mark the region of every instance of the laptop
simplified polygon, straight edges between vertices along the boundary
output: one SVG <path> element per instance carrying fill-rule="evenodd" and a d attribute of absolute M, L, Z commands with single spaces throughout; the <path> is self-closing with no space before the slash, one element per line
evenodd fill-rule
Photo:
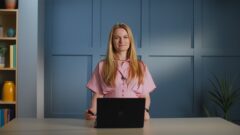
<path fill-rule="evenodd" d="M 98 128 L 142 128 L 144 125 L 144 118 L 145 102 L 145 98 L 98 98 L 97 101 L 97 117 L 95 123 L 95 127 Z"/>

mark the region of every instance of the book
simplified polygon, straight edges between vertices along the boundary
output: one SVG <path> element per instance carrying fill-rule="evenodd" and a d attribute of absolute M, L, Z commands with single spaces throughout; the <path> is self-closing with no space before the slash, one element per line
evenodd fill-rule
<path fill-rule="evenodd" d="M 16 68 L 16 63 L 17 55 L 16 57 L 17 54 L 16 49 L 16 45 L 14 45 L 13 48 L 13 67 Z"/>
<path fill-rule="evenodd" d="M 11 68 L 16 68 L 16 45 L 10 45 L 10 52 L 9 55 L 10 53 L 9 59 L 10 57 L 9 66 Z"/>
<path fill-rule="evenodd" d="M 0 109 L 0 127 L 3 127 L 4 125 L 4 113 L 3 109 Z"/>
<path fill-rule="evenodd" d="M 15 113 L 14 109 L 10 109 L 9 112 L 9 117 L 10 115 L 9 120 L 9 121 L 13 120 L 15 117 Z"/>
<path fill-rule="evenodd" d="M 9 58 L 10 62 L 9 63 L 9 67 L 12 68 L 13 68 L 13 45 L 10 45 L 10 50 L 9 48 L 10 51 L 9 56 L 10 54 Z"/>
<path fill-rule="evenodd" d="M 4 124 L 7 124 L 8 122 L 8 109 L 3 109 L 4 111 Z"/>
<path fill-rule="evenodd" d="M 14 111 L 13 109 L 8 109 L 4 108 L 6 109 L 3 108 L 1 109 L 0 110 L 0 128 L 4 126 L 6 124 L 13 119 L 14 119 L 15 116 Z"/>

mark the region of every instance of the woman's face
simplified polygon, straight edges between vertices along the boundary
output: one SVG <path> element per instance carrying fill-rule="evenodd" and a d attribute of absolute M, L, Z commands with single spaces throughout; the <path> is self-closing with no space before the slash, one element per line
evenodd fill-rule
<path fill-rule="evenodd" d="M 126 30 L 122 28 L 119 28 L 115 30 L 113 34 L 113 44 L 114 48 L 117 52 L 118 53 L 123 52 L 127 52 L 130 46 L 130 41 L 129 36 Z"/>

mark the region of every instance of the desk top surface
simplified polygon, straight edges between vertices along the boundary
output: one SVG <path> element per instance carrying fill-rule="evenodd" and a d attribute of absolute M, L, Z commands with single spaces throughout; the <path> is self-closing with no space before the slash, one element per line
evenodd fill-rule
<path fill-rule="evenodd" d="M 0 129 L 0 135 L 18 135 L 20 134 L 27 135 L 35 134 L 33 135 L 46 135 L 44 134 L 51 135 L 78 135 L 82 134 L 87 135 L 108 135 L 112 134 L 123 135 L 161 135 L 159 134 L 168 135 L 240 135 L 240 126 L 232 123 L 220 118 L 160 118 L 156 119 L 152 119 L 144 122 L 144 128 L 128 128 L 106 129 L 99 129 L 93 128 L 94 121 L 89 121 L 78 119 L 16 119 L 7 124 L 4 128 Z"/>

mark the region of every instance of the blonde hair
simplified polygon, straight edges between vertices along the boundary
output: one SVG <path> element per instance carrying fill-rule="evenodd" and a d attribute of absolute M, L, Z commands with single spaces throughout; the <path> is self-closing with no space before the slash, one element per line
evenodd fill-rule
<path fill-rule="evenodd" d="M 137 78 L 138 82 L 139 85 L 143 83 L 144 71 L 144 67 L 143 63 L 139 60 L 137 58 L 137 54 L 136 52 L 134 39 L 132 31 L 128 25 L 121 23 L 120 24 L 116 24 L 113 26 L 109 35 L 108 46 L 106 57 L 104 61 L 103 69 L 102 73 L 104 82 L 109 86 L 115 86 L 115 82 L 117 69 L 117 62 L 113 59 L 116 58 L 116 51 L 113 46 L 113 35 L 115 30 L 121 28 L 125 30 L 128 34 L 130 42 L 130 46 L 127 53 L 127 57 L 130 61 L 130 68 L 129 70 L 127 82 L 129 83 L 132 79 Z"/>

